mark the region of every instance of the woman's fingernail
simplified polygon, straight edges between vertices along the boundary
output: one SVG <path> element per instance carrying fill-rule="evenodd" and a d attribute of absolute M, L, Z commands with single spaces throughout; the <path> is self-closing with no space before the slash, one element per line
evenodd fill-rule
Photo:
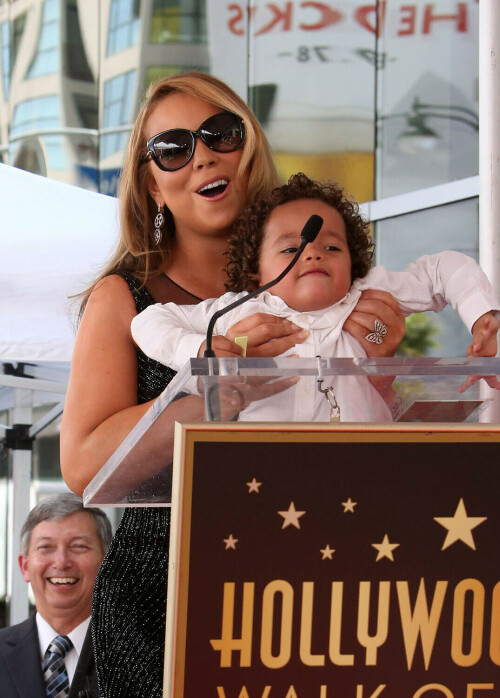
<path fill-rule="evenodd" d="M 297 334 L 297 339 L 305 339 L 309 336 L 310 332 L 307 330 L 303 330 Z"/>

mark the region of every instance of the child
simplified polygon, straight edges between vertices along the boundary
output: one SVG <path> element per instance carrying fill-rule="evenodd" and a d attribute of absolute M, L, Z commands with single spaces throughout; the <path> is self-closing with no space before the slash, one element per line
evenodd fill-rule
<path fill-rule="evenodd" d="M 233 326 L 241 319 L 256 312 L 270 313 L 289 319 L 308 333 L 307 339 L 287 353 L 302 357 L 365 357 L 360 342 L 341 328 L 364 289 L 383 289 L 394 295 L 403 314 L 432 310 L 438 312 L 450 302 L 473 335 L 468 355 L 495 355 L 499 323 L 494 312 L 499 306 L 486 276 L 472 259 L 458 252 L 446 252 L 422 257 L 402 272 L 390 272 L 379 266 L 372 268 L 373 246 L 366 223 L 359 214 L 358 206 L 345 198 L 342 189 L 333 183 L 322 185 L 299 173 L 260 201 L 247 208 L 237 223 L 229 244 L 227 294 L 193 306 L 152 305 L 133 319 L 132 332 L 135 341 L 148 356 L 177 370 L 191 357 L 202 356 L 207 325 L 214 312 L 276 277 L 287 265 L 299 246 L 302 227 L 312 214 L 321 215 L 324 223 L 315 241 L 308 244 L 295 267 L 275 286 L 217 320 L 212 346 L 217 356 L 241 356 L 242 351 L 234 342 Z M 273 421 L 329 421 L 329 404 L 316 388 L 315 381 L 302 379 L 293 390 L 248 405 L 239 417 L 244 420 Z M 365 377 L 343 376 L 334 378 L 333 386 L 343 421 L 391 421 L 390 409 Z M 366 338 L 378 343 L 383 342 L 386 328 L 379 320 Z"/>

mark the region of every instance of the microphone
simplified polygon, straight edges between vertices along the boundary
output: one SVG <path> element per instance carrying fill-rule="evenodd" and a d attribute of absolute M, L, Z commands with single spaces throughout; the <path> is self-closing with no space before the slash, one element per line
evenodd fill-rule
<path fill-rule="evenodd" d="M 206 358 L 215 357 L 215 353 L 212 349 L 212 339 L 214 327 L 217 320 L 222 316 L 231 310 L 248 301 L 279 282 L 286 276 L 298 260 L 307 244 L 315 240 L 323 224 L 323 220 L 319 215 L 313 214 L 306 222 L 300 234 L 301 239 L 301 243 L 293 258 L 286 268 L 273 280 L 267 283 L 243 297 L 214 313 L 211 318 L 208 325 L 206 337 L 206 348 L 203 356 Z"/>

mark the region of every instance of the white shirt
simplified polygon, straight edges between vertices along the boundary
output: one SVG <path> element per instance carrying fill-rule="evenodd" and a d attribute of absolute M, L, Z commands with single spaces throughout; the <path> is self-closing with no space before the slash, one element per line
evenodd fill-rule
<path fill-rule="evenodd" d="M 90 616 L 77 626 L 69 633 L 66 635 L 71 641 L 73 646 L 64 659 L 68 675 L 70 686 L 73 679 L 77 664 L 82 648 L 90 621 Z M 60 634 L 37 612 L 36 615 L 36 621 L 40 648 L 41 664 L 43 665 L 44 657 L 50 643 Z"/>
<path fill-rule="evenodd" d="M 223 335 L 237 322 L 254 313 L 263 312 L 286 318 L 310 333 L 307 339 L 284 354 L 294 354 L 300 357 L 364 357 L 366 353 L 360 343 L 342 328 L 345 321 L 356 305 L 363 289 L 388 290 L 396 299 L 403 315 L 431 310 L 439 313 L 448 303 L 454 308 L 470 331 L 475 321 L 486 312 L 499 309 L 499 303 L 486 276 L 474 260 L 459 252 L 447 251 L 433 255 L 423 256 L 402 272 L 391 272 L 380 266 L 373 267 L 364 278 L 355 280 L 344 298 L 326 309 L 308 312 L 298 312 L 288 307 L 282 299 L 266 292 L 233 310 L 216 321 L 215 334 Z M 212 314 L 247 293 L 227 293 L 219 298 L 207 300 L 196 305 L 180 306 L 173 303 L 151 305 L 132 320 L 132 337 L 146 355 L 178 371 L 190 357 L 196 357 L 206 334 L 207 325 Z M 313 381 L 308 388 L 302 380 L 295 386 L 281 395 L 253 403 L 240 414 L 242 420 L 277 421 L 328 421 L 329 411 L 325 400 L 317 391 Z M 389 410 L 367 379 L 343 375 L 342 384 L 337 380 L 334 390 L 340 405 L 342 421 L 391 421 Z M 295 408 L 291 406 L 292 391 L 295 391 Z"/>

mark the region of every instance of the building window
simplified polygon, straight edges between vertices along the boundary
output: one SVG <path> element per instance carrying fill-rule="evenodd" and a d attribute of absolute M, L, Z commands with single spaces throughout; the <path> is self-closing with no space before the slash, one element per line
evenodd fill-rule
<path fill-rule="evenodd" d="M 140 8 L 140 4 L 139 0 L 112 0 L 111 4 L 107 48 L 107 55 L 113 55 L 133 46 L 137 45 L 139 36 L 140 18 L 139 20 Z"/>
<path fill-rule="evenodd" d="M 205 66 L 194 64 L 188 65 L 162 65 L 158 66 L 152 65 L 148 66 L 145 73 L 145 80 L 146 88 L 151 84 L 156 82 L 164 78 L 186 72 L 192 71 L 207 72 Z"/>
<path fill-rule="evenodd" d="M 11 28 L 12 33 L 11 38 L 10 70 L 10 74 L 12 75 L 18 54 L 26 23 L 26 11 L 24 13 L 18 16 L 12 21 Z"/>
<path fill-rule="evenodd" d="M 152 17 L 150 42 L 154 44 L 159 43 L 178 42 L 203 43 L 207 41 L 205 5 L 205 0 L 154 0 Z"/>
<path fill-rule="evenodd" d="M 16 160 L 19 154 L 23 152 L 24 140 L 22 136 L 26 135 L 27 139 L 37 138 L 43 144 L 49 169 L 65 170 L 69 168 L 63 144 L 62 136 L 58 134 L 43 135 L 44 130 L 57 129 L 61 127 L 61 108 L 59 96 L 55 95 L 50 95 L 42 97 L 26 100 L 15 106 L 10 132 L 10 162 L 17 166 Z"/>
<path fill-rule="evenodd" d="M 26 100 L 16 105 L 11 125 L 10 134 L 11 138 L 33 131 L 56 128 L 60 126 L 60 104 L 58 95 L 50 95 L 42 97 Z"/>
<path fill-rule="evenodd" d="M 104 85 L 103 98 L 102 127 L 105 132 L 110 129 L 110 133 L 103 133 L 100 144 L 100 158 L 104 158 L 123 149 L 129 137 L 129 131 L 121 131 L 120 127 L 130 124 L 134 90 L 134 86 L 136 71 L 131 71 L 107 81 Z"/>
<path fill-rule="evenodd" d="M 9 98 L 10 82 L 10 39 L 9 22 L 3 22 L 0 26 L 1 55 L 2 73 L 2 81 L 4 98 L 6 102 Z"/>
<path fill-rule="evenodd" d="M 65 48 L 66 56 L 65 62 L 67 75 L 71 78 L 88 82 L 93 82 L 94 80 L 88 61 L 85 46 L 82 37 L 80 22 L 76 0 L 71 0 L 67 3 L 66 10 L 66 15 L 67 27 Z"/>
<path fill-rule="evenodd" d="M 27 74 L 27 78 L 32 78 L 44 75 L 53 74 L 57 73 L 60 69 L 59 51 L 60 37 L 60 26 L 59 5 L 58 0 L 45 0 L 43 7 L 42 21 L 35 55 Z"/>
<path fill-rule="evenodd" d="M 98 129 L 98 101 L 96 96 L 80 94 L 73 94 L 73 102 L 79 117 L 79 124 L 85 128 L 92 129 Z"/>

